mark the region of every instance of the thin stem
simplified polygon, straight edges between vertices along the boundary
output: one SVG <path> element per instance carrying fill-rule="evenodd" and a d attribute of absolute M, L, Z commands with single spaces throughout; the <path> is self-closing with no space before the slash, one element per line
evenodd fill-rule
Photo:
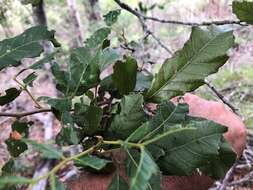
<path fill-rule="evenodd" d="M 239 113 L 237 111 L 239 110 L 237 109 L 228 101 L 227 100 L 212 84 L 206 80 L 204 81 L 205 83 L 212 92 L 225 104 L 236 114 L 239 115 Z"/>
<path fill-rule="evenodd" d="M 12 113 L 4 112 L 0 112 L 0 116 L 6 117 L 10 117 L 21 118 L 27 116 L 36 114 L 41 113 L 48 112 L 52 112 L 52 109 L 38 109 L 40 110 L 36 110 L 27 112 L 20 112 Z"/>
<path fill-rule="evenodd" d="M 161 19 L 156 17 L 152 17 L 144 15 L 136 10 L 133 9 L 128 5 L 124 3 L 119 0 L 114 0 L 121 8 L 126 10 L 130 12 L 135 15 L 135 16 L 140 17 L 145 20 L 151 20 L 157 22 L 171 24 L 183 25 L 190 26 L 201 26 L 218 25 L 236 24 L 238 25 L 247 26 L 249 26 L 248 25 L 240 21 L 234 20 L 228 20 L 216 21 L 192 22 L 188 22 L 173 20 L 169 20 Z"/>
<path fill-rule="evenodd" d="M 19 84 L 22 89 L 23 90 L 24 90 L 33 101 L 36 105 L 37 108 L 41 109 L 42 107 L 37 101 L 36 99 L 27 88 L 27 86 L 26 86 L 20 82 L 17 78 L 20 74 L 26 70 L 28 69 L 24 69 L 22 70 L 13 77 L 13 80 L 18 84 Z"/>

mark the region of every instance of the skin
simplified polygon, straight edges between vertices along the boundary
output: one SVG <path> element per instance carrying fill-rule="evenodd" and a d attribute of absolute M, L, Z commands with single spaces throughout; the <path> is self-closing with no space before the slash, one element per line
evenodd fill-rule
<path fill-rule="evenodd" d="M 190 115 L 194 116 L 201 117 L 208 119 L 228 127 L 228 131 L 224 135 L 225 139 L 229 142 L 234 150 L 237 154 L 237 157 L 240 157 L 244 149 L 246 142 L 246 130 L 245 126 L 240 118 L 226 107 L 224 104 L 218 102 L 212 101 L 208 101 L 197 96 L 189 93 L 184 95 L 183 101 L 189 104 L 189 109 Z M 195 173 L 191 176 L 162 176 L 161 186 L 163 190 L 205 190 L 212 186 L 213 180 L 206 176 Z M 105 175 L 106 174 L 93 174 L 85 172 L 76 180 L 71 181 L 67 184 L 69 189 L 70 190 L 106 190 L 112 179 L 114 173 Z M 155 110 L 157 105 L 151 103 L 148 108 Z M 123 167 L 120 170 L 121 175 L 126 178 Z M 172 100 L 176 105 L 177 101 L 177 98 L 175 98 Z M 122 155 L 116 155 L 117 158 L 122 157 Z"/>

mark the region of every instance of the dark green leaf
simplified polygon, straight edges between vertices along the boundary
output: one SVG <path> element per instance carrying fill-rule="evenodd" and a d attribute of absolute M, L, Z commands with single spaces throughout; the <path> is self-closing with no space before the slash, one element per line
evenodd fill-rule
<path fill-rule="evenodd" d="M 245 22 L 249 24 L 253 24 L 253 11 L 252 13 L 253 7 L 253 2 L 249 1 L 245 1 L 246 0 L 242 1 L 233 1 L 233 6 L 232 4 L 233 9 L 233 13 L 236 14 L 236 15 L 240 21 Z"/>
<path fill-rule="evenodd" d="M 96 170 L 100 170 L 104 168 L 108 163 L 112 163 L 110 162 L 112 161 L 104 159 L 96 157 L 96 156 L 89 155 L 85 155 L 85 156 L 79 158 L 74 161 L 74 164 L 79 167 L 87 167 L 87 166 L 92 168 Z"/>
<path fill-rule="evenodd" d="M 12 175 L 10 174 L 14 173 L 15 161 L 14 159 L 10 159 L 1 169 L 1 173 L 2 171 L 1 175 L 3 176 Z"/>
<path fill-rule="evenodd" d="M 226 32 L 222 32 L 213 27 L 209 28 L 208 30 L 204 30 L 198 27 L 193 27 L 190 39 L 185 45 L 182 50 L 178 51 L 175 56 L 165 61 L 157 75 L 154 78 L 151 87 L 146 94 L 145 97 L 148 101 L 159 102 L 163 100 L 167 100 L 175 96 L 182 95 L 186 92 L 192 91 L 204 84 L 204 79 L 209 75 L 218 71 L 219 67 L 221 67 L 229 58 L 226 54 L 229 49 L 233 46 L 234 42 L 234 37 L 232 31 Z"/>
<path fill-rule="evenodd" d="M 123 179 L 125 178 L 121 177 L 117 172 L 113 178 L 108 188 L 106 189 L 109 190 L 129 190 L 129 188 L 127 182 Z"/>
<path fill-rule="evenodd" d="M 158 164 L 165 174 L 180 175 L 191 175 L 195 169 L 204 165 L 209 165 L 212 157 L 217 157 L 219 154 L 220 143 L 223 133 L 226 132 L 227 128 L 208 120 L 191 120 L 184 128 L 175 129 L 170 130 L 164 133 L 172 133 L 165 138 L 157 140 L 160 136 L 164 136 L 164 134 L 158 135 L 156 138 L 155 136 L 156 142 L 154 143 L 165 151 L 166 155 L 159 159 Z M 190 128 L 195 128 L 195 130 L 186 130 Z M 180 130 L 178 132 L 172 132 L 176 130 Z M 149 142 L 144 142 L 144 144 L 147 143 Z M 148 140 L 149 141 L 153 140 Z"/>
<path fill-rule="evenodd" d="M 49 144 L 44 144 L 38 143 L 32 140 L 25 139 L 21 140 L 28 144 L 32 145 L 32 147 L 36 150 L 41 153 L 43 158 L 54 159 L 62 159 L 63 157 L 63 152 L 60 150 L 56 148 Z"/>
<path fill-rule="evenodd" d="M 107 26 L 111 26 L 116 22 L 117 22 L 119 14 L 120 16 L 121 11 L 120 9 L 116 9 L 118 10 L 113 10 L 108 13 L 102 17 L 104 17 L 104 20 L 107 25 Z"/>
<path fill-rule="evenodd" d="M 37 76 L 34 71 L 33 73 L 29 74 L 23 81 L 25 85 L 27 85 L 31 87 L 33 87 L 33 81 L 36 80 Z"/>
<path fill-rule="evenodd" d="M 128 161 L 126 166 L 128 171 L 128 174 L 130 178 L 130 189 L 133 190 L 143 190 L 150 189 L 151 185 L 150 186 L 149 180 L 151 179 L 152 175 L 155 175 L 159 173 L 159 169 L 153 159 L 149 153 L 145 148 L 141 148 L 141 150 L 140 155 L 136 154 L 132 154 L 132 152 L 127 150 L 128 156 Z"/>
<path fill-rule="evenodd" d="M 157 135 L 157 134 L 161 134 L 170 129 L 176 126 L 181 124 L 186 121 L 188 112 L 189 112 L 188 105 L 186 104 L 179 104 L 176 106 L 171 102 L 163 102 L 163 103 L 159 105 L 155 116 L 147 123 L 146 123 L 140 127 L 133 133 L 129 136 L 128 141 L 134 142 L 146 140 L 151 138 Z"/>
<path fill-rule="evenodd" d="M 14 100 L 20 95 L 21 92 L 22 91 L 15 88 L 9 88 L 11 89 L 7 89 L 5 92 L 6 95 L 2 96 L 0 96 L 0 106 L 2 106 L 11 102 Z"/>
<path fill-rule="evenodd" d="M 10 185 L 14 185 L 12 186 L 17 185 L 28 184 L 32 182 L 32 179 L 27 178 L 23 177 L 13 176 L 1 176 L 0 179 L 0 188 L 1 186 Z"/>
<path fill-rule="evenodd" d="M 9 66 L 17 66 L 21 64 L 21 60 L 24 58 L 31 58 L 39 56 L 43 50 L 43 48 L 40 42 L 43 40 L 48 40 L 53 42 L 55 41 L 54 36 L 55 31 L 48 31 L 46 27 L 44 26 L 36 26 L 29 29 L 28 29 L 23 33 L 13 38 L 11 38 L 4 40 L 0 42 L 0 70 L 1 70 Z"/>
<path fill-rule="evenodd" d="M 22 153 L 28 149 L 28 148 L 25 142 L 23 142 L 20 140 L 9 139 L 4 142 L 7 144 L 8 151 L 10 152 L 11 156 L 16 157 L 17 157 Z"/>
<path fill-rule="evenodd" d="M 103 112 L 101 108 L 96 106 L 88 106 L 84 104 L 78 103 L 76 103 L 75 106 L 73 115 L 74 121 L 77 125 L 81 127 L 83 132 L 87 135 L 93 135 L 100 131 L 102 130 L 99 128 L 102 117 Z"/>
<path fill-rule="evenodd" d="M 18 121 L 15 121 L 12 125 L 12 131 L 16 131 L 22 135 L 22 137 L 28 138 L 29 128 L 32 123 L 32 122 L 27 123 L 25 122 L 21 122 L 17 120 Z"/>
<path fill-rule="evenodd" d="M 113 68 L 113 74 L 112 76 L 113 82 L 115 86 L 119 91 L 123 95 L 133 91 L 135 87 L 136 83 L 137 69 L 138 68 L 136 60 L 128 56 L 124 62 L 120 61 L 116 62 L 116 63 Z"/>
<path fill-rule="evenodd" d="M 56 137 L 56 143 L 59 145 L 75 145 L 79 143 L 80 141 L 80 139 L 78 135 L 79 135 L 79 131 L 73 126 L 63 126 L 60 132 Z"/>
<path fill-rule="evenodd" d="M 143 95 L 133 94 L 131 95 L 125 95 L 122 99 L 120 103 L 120 109 L 121 109 L 120 113 L 114 116 L 113 120 L 109 129 L 113 136 L 115 137 L 122 138 L 126 138 L 141 125 L 144 120 L 143 99 Z"/>
<path fill-rule="evenodd" d="M 212 157 L 209 165 L 203 165 L 203 167 L 199 168 L 206 174 L 207 174 L 214 179 L 220 179 L 224 178 L 224 177 L 229 169 L 230 169 L 235 162 L 236 158 L 236 154 L 232 149 L 229 143 L 223 138 L 222 139 L 220 143 L 219 155 L 217 156 Z"/>

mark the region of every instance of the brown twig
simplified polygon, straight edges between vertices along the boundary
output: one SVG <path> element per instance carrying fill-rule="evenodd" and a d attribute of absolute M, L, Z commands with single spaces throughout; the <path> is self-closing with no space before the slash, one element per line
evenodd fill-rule
<path fill-rule="evenodd" d="M 131 13 L 136 16 L 139 20 L 142 26 L 143 30 L 145 33 L 145 38 L 150 35 L 152 36 L 155 41 L 157 41 L 158 44 L 163 48 L 171 55 L 174 53 L 168 48 L 168 47 L 164 45 L 161 41 L 153 32 L 148 29 L 148 27 L 145 22 L 145 16 L 141 14 L 141 13 L 136 10 L 133 9 L 128 5 L 124 3 L 119 0 L 114 0 L 121 8 Z"/>
<path fill-rule="evenodd" d="M 27 86 L 21 83 L 17 78 L 20 74 L 29 69 L 26 68 L 24 69 L 23 69 L 20 71 L 15 75 L 14 75 L 13 79 L 22 89 L 23 90 L 24 90 L 36 105 L 37 108 L 42 108 L 42 106 L 38 103 L 36 99 L 27 88 Z"/>
<path fill-rule="evenodd" d="M 201 26 L 218 25 L 223 25 L 234 24 L 239 25 L 246 26 L 248 25 L 243 23 L 243 22 L 235 20 L 228 20 L 216 21 L 192 22 L 186 22 L 182 21 L 170 20 L 161 19 L 156 17 L 152 17 L 144 15 L 136 10 L 133 9 L 128 5 L 124 3 L 119 0 L 115 0 L 115 1 L 121 8 L 126 10 L 130 12 L 139 18 L 141 18 L 144 20 L 151 20 L 157 22 L 171 24 L 183 25 L 190 26 Z"/>
<path fill-rule="evenodd" d="M 40 109 L 36 110 L 27 112 L 18 112 L 12 113 L 4 112 L 0 112 L 0 116 L 7 117 L 12 117 L 19 118 L 27 116 L 36 114 L 41 113 L 48 112 L 52 112 L 52 109 Z"/>
<path fill-rule="evenodd" d="M 219 92 L 211 83 L 205 80 L 206 81 L 204 81 L 207 86 L 208 86 L 211 91 L 212 89 L 212 93 L 213 91 L 217 97 L 225 104 L 235 113 L 238 115 L 240 114 L 236 112 L 239 110 L 235 108 L 231 103 L 227 101 L 225 97 L 221 94 Z"/>

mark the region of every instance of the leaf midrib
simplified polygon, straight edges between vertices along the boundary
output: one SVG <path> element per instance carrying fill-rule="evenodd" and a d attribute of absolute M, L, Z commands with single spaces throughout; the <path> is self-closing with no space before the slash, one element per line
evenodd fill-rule
<path fill-rule="evenodd" d="M 174 74 L 173 74 L 171 78 L 169 78 L 169 80 L 163 85 L 156 91 L 147 98 L 149 99 L 158 94 L 161 90 L 162 89 L 166 86 L 168 85 L 168 83 L 175 79 L 179 73 L 180 73 L 187 67 L 188 67 L 198 54 L 199 54 L 214 40 L 221 34 L 219 32 L 219 34 L 214 36 L 214 38 L 210 39 L 198 52 L 194 53 L 194 54 L 190 60 L 188 61 L 187 62 L 185 65 Z M 179 56 L 178 54 L 177 57 Z M 152 90 L 152 87 L 151 88 Z"/>
<path fill-rule="evenodd" d="M 8 55 L 9 54 L 10 54 L 18 50 L 19 49 L 24 47 L 33 43 L 35 43 L 41 40 L 32 40 L 34 41 L 30 41 L 29 43 L 26 43 L 13 49 L 12 50 L 11 48 L 9 52 L 7 48 L 6 52 L 7 53 L 5 53 L 1 55 L 0 54 L 0 59 Z"/>
<path fill-rule="evenodd" d="M 176 147 L 174 147 L 171 149 L 170 149 L 167 151 L 165 152 L 170 152 L 178 150 L 183 148 L 189 144 L 193 143 L 197 143 L 194 141 L 199 141 L 197 140 L 201 141 L 201 143 L 206 144 L 202 142 L 202 138 L 203 139 L 211 137 L 216 135 L 220 133 L 212 133 L 214 134 L 204 136 L 199 138 L 196 138 L 192 140 L 189 142 L 188 142 Z"/>

